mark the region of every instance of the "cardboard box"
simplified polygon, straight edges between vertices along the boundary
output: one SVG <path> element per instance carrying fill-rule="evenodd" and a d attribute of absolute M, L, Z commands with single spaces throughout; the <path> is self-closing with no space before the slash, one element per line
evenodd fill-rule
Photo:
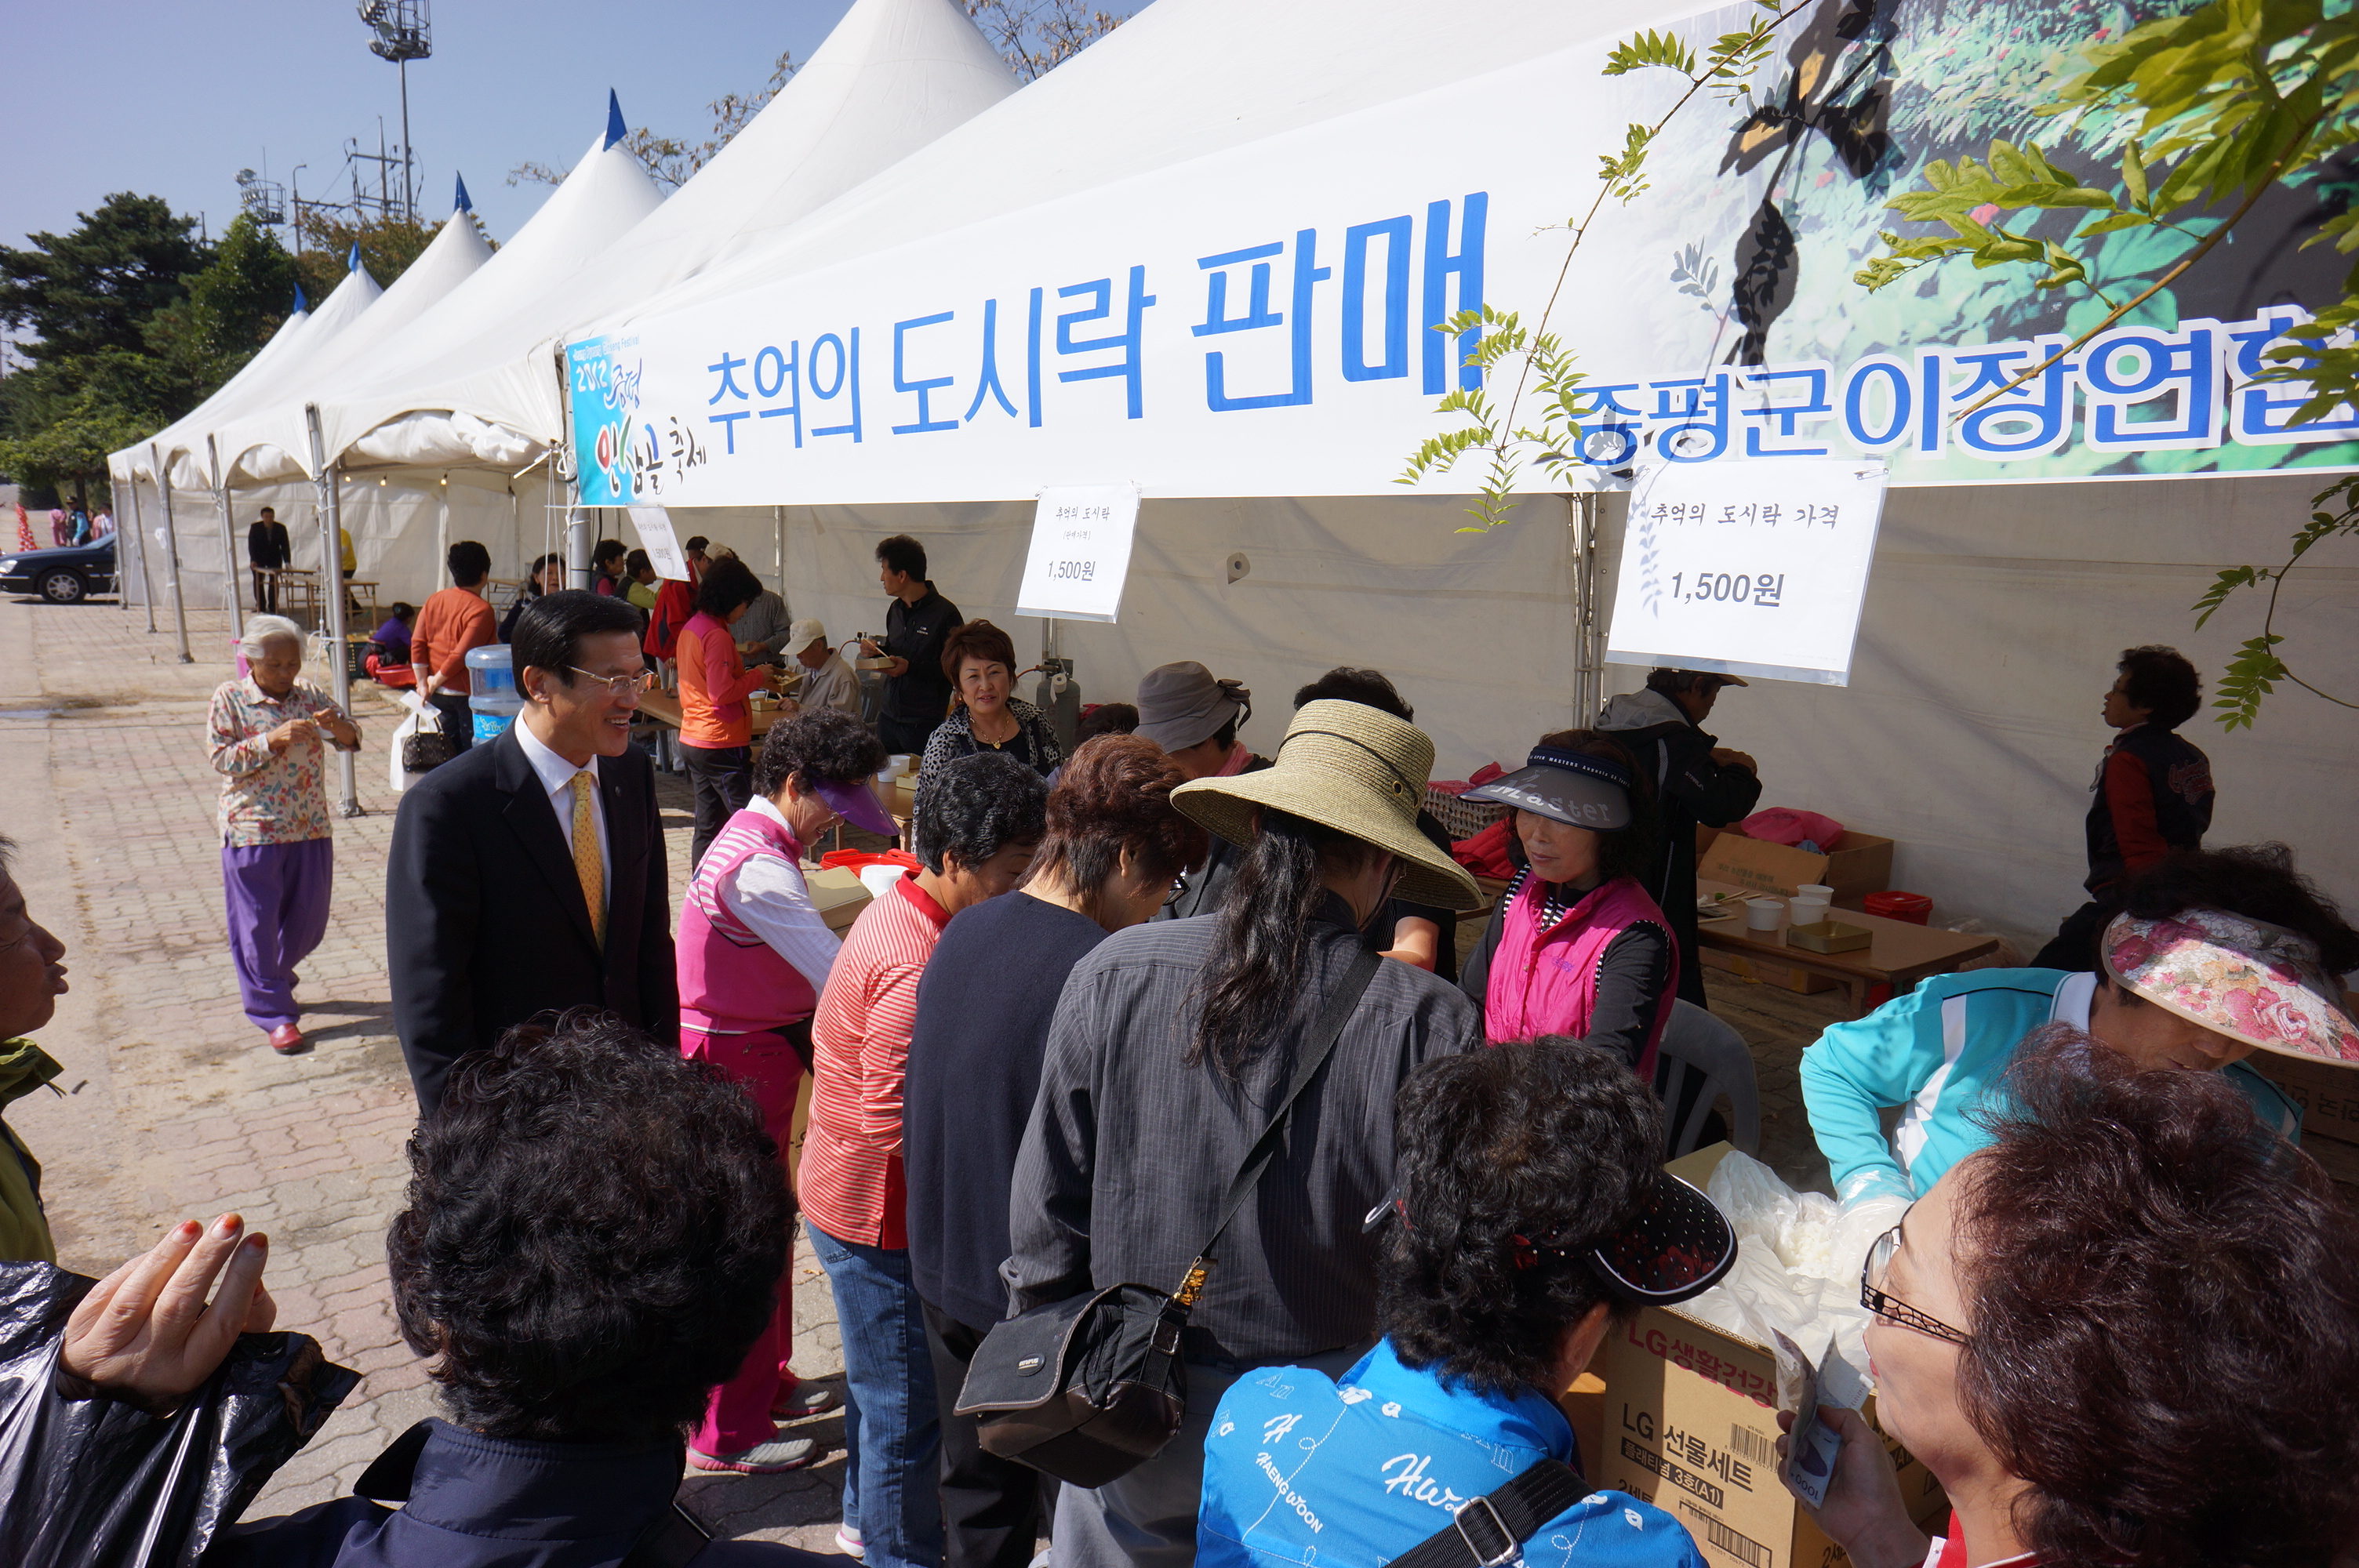
<path fill-rule="evenodd" d="M 1833 888 L 1835 905 L 1858 910 L 1865 894 L 1889 888 L 1893 849 L 1892 839 L 1848 830 L 1829 853 L 1818 854 L 1748 838 L 1732 829 L 1699 829 L 1698 874 L 1700 880 L 1725 882 L 1758 893 L 1791 896 L 1802 883 L 1817 883 Z"/>
<path fill-rule="evenodd" d="M 1589 1472 L 1602 1485 L 1647 1499 L 1681 1521 L 1712 1568 L 1831 1568 L 1848 1560 L 1776 1478 L 1775 1358 L 1767 1348 L 1699 1322 L 1673 1309 L 1649 1307 L 1626 1329 L 1609 1334 L 1603 1360 L 1605 1389 L 1603 1440 Z M 1913 1520 L 1937 1528 L 1949 1505 L 1938 1480 L 1876 1424 L 1872 1400 L 1863 1413 L 1895 1455 L 1901 1491 Z M 1701 1185 L 1728 1145 L 1720 1144 L 1673 1162 L 1669 1168 Z"/>
<path fill-rule="evenodd" d="M 854 871 L 840 867 L 807 872 L 805 878 L 813 903 L 830 928 L 840 935 L 848 929 L 863 908 L 870 902 L 870 894 Z"/>

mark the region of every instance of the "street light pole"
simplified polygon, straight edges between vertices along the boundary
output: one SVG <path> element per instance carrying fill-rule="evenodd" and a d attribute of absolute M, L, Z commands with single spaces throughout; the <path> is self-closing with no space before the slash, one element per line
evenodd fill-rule
<path fill-rule="evenodd" d="M 414 227 L 417 221 L 415 203 L 414 177 L 406 76 L 407 59 L 397 61 L 401 102 L 405 173 L 405 210 L 408 222 Z"/>

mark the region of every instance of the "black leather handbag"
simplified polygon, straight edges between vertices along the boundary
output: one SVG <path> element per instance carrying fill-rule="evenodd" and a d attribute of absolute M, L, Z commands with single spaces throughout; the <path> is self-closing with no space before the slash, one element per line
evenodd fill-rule
<path fill-rule="evenodd" d="M 402 761 L 405 773 L 421 773 L 429 771 L 451 760 L 456 753 L 453 744 L 443 730 L 448 717 L 429 706 L 418 714 L 418 728 L 402 741 Z"/>
<path fill-rule="evenodd" d="M 1278 1146 L 1291 1108 L 1326 1060 L 1382 959 L 1364 946 L 1306 1039 L 1289 1087 L 1228 1187 L 1215 1229 L 1172 1294 L 1145 1284 L 1122 1283 L 1053 1303 L 996 1325 L 976 1350 L 956 1408 L 961 1416 L 978 1417 L 981 1447 L 1079 1487 L 1093 1488 L 1125 1475 L 1159 1452 L 1182 1427 L 1187 1401 L 1185 1367 L 1180 1354 L 1181 1334 L 1215 1260 L 1213 1249 L 1258 1183 Z"/>

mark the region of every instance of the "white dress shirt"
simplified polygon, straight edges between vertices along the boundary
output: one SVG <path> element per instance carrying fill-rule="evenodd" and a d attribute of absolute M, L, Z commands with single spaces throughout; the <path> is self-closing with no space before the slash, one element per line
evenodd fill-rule
<path fill-rule="evenodd" d="M 552 751 L 533 733 L 525 714 L 519 714 L 511 726 L 539 783 L 547 790 L 570 858 L 573 838 L 574 795 L 571 781 L 576 773 L 588 771 L 592 784 L 588 796 L 592 830 L 599 842 L 603 900 L 611 908 L 613 856 L 600 795 L 599 756 L 593 752 L 585 771 Z"/>
<path fill-rule="evenodd" d="M 718 882 L 715 890 L 720 901 L 809 981 L 815 994 L 824 989 L 841 943 L 813 903 L 799 868 L 782 856 L 758 852 L 749 856 Z M 792 830 L 783 814 L 768 798 L 756 795 L 747 807 Z"/>

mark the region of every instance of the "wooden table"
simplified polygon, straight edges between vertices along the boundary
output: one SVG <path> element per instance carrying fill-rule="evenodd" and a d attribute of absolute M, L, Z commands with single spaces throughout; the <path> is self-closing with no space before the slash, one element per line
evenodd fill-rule
<path fill-rule="evenodd" d="M 651 690 L 641 697 L 638 705 L 638 712 L 677 730 L 682 726 L 681 708 L 677 696 Z M 775 723 L 791 715 L 784 708 L 773 708 L 766 711 L 753 711 L 750 715 L 752 734 L 757 738 L 763 736 Z"/>
<path fill-rule="evenodd" d="M 1797 968 L 1831 979 L 1844 988 L 1853 1017 L 1862 1016 L 1874 1006 L 1930 976 L 1955 971 L 1971 960 L 1997 950 L 1996 935 L 1958 933 L 1838 908 L 1830 911 L 1829 919 L 1869 931 L 1874 938 L 1869 947 L 1822 955 L 1785 942 L 1785 925 L 1769 932 L 1746 929 L 1742 898 L 1731 898 L 1729 918 L 1699 921 L 1699 940 L 1702 946 Z M 1732 884 L 1699 880 L 1699 894 L 1745 893 Z"/>

